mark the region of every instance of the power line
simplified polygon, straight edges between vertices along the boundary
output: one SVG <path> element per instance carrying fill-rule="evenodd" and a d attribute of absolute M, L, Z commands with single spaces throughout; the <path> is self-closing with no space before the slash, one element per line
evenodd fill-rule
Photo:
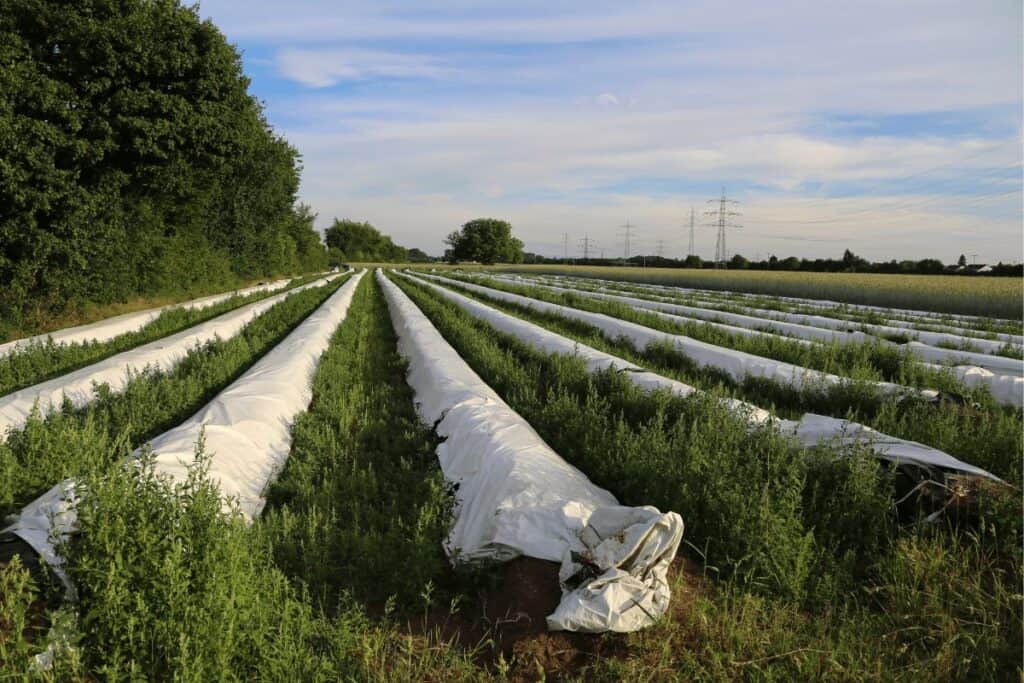
<path fill-rule="evenodd" d="M 628 262 L 630 255 L 630 242 L 633 230 L 636 226 L 632 225 L 627 219 L 627 223 L 621 227 L 625 228 L 625 233 L 619 233 L 619 236 L 624 236 L 624 257 Z"/>
<path fill-rule="evenodd" d="M 715 221 L 705 224 L 709 227 L 717 228 L 716 252 L 715 259 L 718 264 L 723 267 L 727 259 L 727 253 L 726 234 L 727 228 L 738 228 L 743 227 L 731 221 L 731 217 L 742 215 L 730 209 L 731 206 L 739 205 L 738 200 L 727 199 L 723 186 L 720 198 L 716 200 L 708 200 L 708 204 L 718 203 L 718 209 L 706 211 L 705 215 L 713 217 Z"/>
<path fill-rule="evenodd" d="M 695 223 L 695 210 L 691 205 L 690 210 L 689 236 L 688 255 L 694 255 L 695 253 L 694 231 Z"/>
<path fill-rule="evenodd" d="M 590 259 L 590 252 L 596 245 L 595 240 L 591 239 L 587 233 L 585 237 L 578 240 L 579 245 L 583 252 L 583 257 L 586 262 Z"/>

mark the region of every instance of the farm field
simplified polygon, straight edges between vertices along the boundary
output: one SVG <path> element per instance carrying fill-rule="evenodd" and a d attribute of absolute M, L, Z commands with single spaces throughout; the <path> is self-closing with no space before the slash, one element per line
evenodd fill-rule
<path fill-rule="evenodd" d="M 10 428 L 0 446 L 0 507 L 16 521 L 0 547 L 0 661 L 6 669 L 65 679 L 104 675 L 205 680 L 225 672 L 248 679 L 469 680 L 687 680 L 692 679 L 1001 680 L 1021 670 L 1021 410 L 871 339 L 845 344 L 727 332 L 701 320 L 682 323 L 621 302 L 589 298 L 587 281 L 562 282 L 578 291 L 554 291 L 534 282 L 449 272 L 393 271 L 344 276 L 281 295 L 231 336 L 197 346 L 167 370 L 148 369 L 115 388 L 95 387 L 93 396 Z M 480 545 L 479 560 L 459 560 L 452 543 L 467 551 L 474 511 L 497 503 L 524 515 L 548 514 L 529 498 L 530 485 L 577 501 L 604 500 L 679 514 L 683 541 L 636 576 L 664 575 L 671 602 L 642 593 L 656 611 L 626 633 L 551 632 L 545 622 L 576 589 L 558 583 L 559 556 L 542 548 L 547 526 Z M 494 458 L 526 456 L 551 458 L 577 488 L 528 483 L 532 466 L 523 470 L 522 494 L 495 503 L 493 483 L 478 487 L 469 474 Z M 493 391 L 496 400 L 532 430 L 513 456 L 502 456 L 511 423 L 479 421 L 470 433 L 458 426 L 466 395 Z M 849 380 L 822 385 L 713 364 L 736 352 Z M 76 480 L 76 517 L 39 536 L 31 516 L 65 499 L 67 478 Z M 264 443 L 247 411 L 266 405 L 289 417 L 289 433 Z M 231 435 L 247 435 L 242 459 L 255 463 L 284 454 L 276 467 L 234 470 Z M 187 417 L 215 397 L 217 427 L 207 435 Z M 183 470 L 160 454 L 173 443 L 197 445 Z M 437 398 L 472 376 L 449 409 Z M 718 350 L 711 356 L 670 340 L 687 338 Z M 255 491 L 223 506 L 227 485 Z M 269 381 L 276 373 L 251 404 L 246 383 Z M 313 362 L 308 371 L 291 370 L 300 354 Z M 66 598 L 62 580 L 75 587 L 76 599 Z M 472 467 L 453 481 L 458 462 Z"/>
<path fill-rule="evenodd" d="M 478 268 L 483 270 L 590 277 L 631 282 L 680 286 L 830 300 L 849 303 L 1005 318 L 1020 320 L 1024 309 L 1024 290 L 1018 277 L 960 277 L 920 275 L 751 271 L 736 270 L 635 268 L 626 267 L 530 265 L 518 264 Z"/>

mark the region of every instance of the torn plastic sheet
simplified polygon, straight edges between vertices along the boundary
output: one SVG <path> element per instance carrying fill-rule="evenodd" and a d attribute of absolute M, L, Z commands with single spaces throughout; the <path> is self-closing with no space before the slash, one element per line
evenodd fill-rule
<path fill-rule="evenodd" d="M 670 596 L 666 573 L 682 538 L 683 521 L 676 513 L 620 506 L 612 494 L 590 482 L 582 472 L 567 463 L 472 370 L 404 293 L 378 271 L 399 343 L 399 353 L 409 361 L 408 382 L 413 390 L 419 414 L 444 440 L 436 451 L 445 479 L 457 484 L 455 521 L 444 546 L 453 563 L 477 560 L 505 561 L 522 555 L 561 563 L 560 577 L 576 576 L 584 557 L 597 578 L 574 587 L 562 583 L 562 602 L 547 621 L 549 629 L 590 632 L 633 631 L 648 626 L 667 609 Z"/>
<path fill-rule="evenodd" d="M 224 499 L 233 499 L 248 520 L 261 513 L 264 503 L 263 492 L 287 460 L 291 445 L 291 425 L 295 415 L 307 408 L 312 396 L 312 382 L 321 355 L 326 348 L 334 331 L 347 314 L 354 292 L 365 271 L 355 275 L 287 336 L 240 377 L 187 421 L 152 440 L 150 444 L 155 458 L 155 472 L 183 482 L 195 458 L 196 447 L 201 434 L 205 440 L 205 452 L 209 457 L 208 477 L 216 482 Z M 73 532 L 77 519 L 75 481 L 67 480 L 58 484 L 23 509 L 13 523 L 2 532 L 13 533 L 26 541 L 72 590 L 61 568 L 63 561 L 56 551 L 60 540 Z"/>
<path fill-rule="evenodd" d="M 777 418 L 767 411 L 749 403 L 727 398 L 720 402 L 731 411 L 746 420 L 754 427 L 771 424 L 794 437 L 806 448 L 823 445 L 868 447 L 879 457 L 899 465 L 910 464 L 930 470 L 935 469 L 998 480 L 995 476 L 982 469 L 961 461 L 946 453 L 925 445 L 884 434 L 856 422 L 808 413 L 796 421 Z M 701 391 L 689 385 L 646 370 L 628 361 L 585 345 L 446 288 L 416 277 L 408 276 L 456 305 L 474 317 L 484 321 L 496 330 L 511 336 L 542 353 L 572 356 L 582 360 L 589 371 L 619 370 L 634 384 L 644 391 L 666 390 L 683 398 Z"/>
<path fill-rule="evenodd" d="M 60 408 L 66 398 L 74 408 L 83 407 L 95 399 L 94 385 L 106 384 L 114 394 L 124 390 L 134 374 L 150 367 L 166 372 L 173 368 L 193 349 L 216 338 L 226 340 L 235 336 L 250 322 L 290 295 L 308 288 L 322 286 L 339 275 L 330 275 L 318 280 L 246 305 L 177 333 L 128 350 L 56 378 L 22 389 L 0 397 L 0 435 L 6 430 L 22 428 L 37 404 L 42 417 Z"/>
<path fill-rule="evenodd" d="M 683 336 L 659 331 L 634 323 L 606 315 L 551 303 L 475 284 L 453 280 L 435 275 L 423 275 L 430 278 L 482 293 L 490 297 L 519 304 L 534 309 L 585 322 L 597 328 L 609 339 L 625 338 L 640 350 L 659 342 L 671 344 L 699 366 L 714 368 L 724 372 L 737 382 L 741 382 L 747 377 L 762 377 L 799 390 L 814 389 L 855 384 L 865 384 L 884 394 L 901 395 L 916 395 L 930 400 L 938 397 L 938 392 L 933 390 L 921 390 L 881 381 L 856 381 L 835 375 L 718 346 Z"/>
<path fill-rule="evenodd" d="M 699 302 L 698 307 L 629 296 L 579 289 L 571 285 L 563 287 L 526 280 L 532 285 L 563 293 L 568 292 L 581 296 L 608 300 L 656 311 L 668 312 L 686 317 L 726 323 L 752 329 L 770 329 L 797 338 L 826 342 L 857 343 L 874 340 L 884 344 L 892 344 L 883 338 L 859 330 L 866 329 L 879 334 L 899 334 L 901 329 L 861 324 L 827 317 L 788 313 L 763 309 L 743 309 L 747 313 L 741 314 L 699 307 L 703 305 L 713 306 L 722 304 L 711 302 Z M 985 353 L 933 346 L 919 341 L 896 345 L 927 361 L 980 367 L 1000 375 L 1024 376 L 1024 360 Z M 1001 343 L 985 340 L 913 330 L 904 330 L 907 336 L 933 335 L 943 340 L 955 339 L 965 343 L 979 342 L 997 350 L 1002 347 Z"/>
<path fill-rule="evenodd" d="M 193 300 L 141 311 L 131 312 L 92 323 L 64 329 L 0 344 L 0 358 L 32 345 L 46 343 L 49 339 L 55 344 L 62 345 L 94 341 L 99 342 L 107 341 L 123 334 L 139 330 L 153 321 L 166 311 L 176 308 L 189 309 L 203 309 L 224 301 L 234 296 L 246 296 L 258 292 L 267 292 L 279 289 L 289 283 L 288 278 L 255 286 L 248 288 L 204 297 Z"/>
<path fill-rule="evenodd" d="M 908 342 L 897 346 L 927 361 L 963 361 L 983 364 L 946 365 L 923 362 L 926 367 L 938 371 L 948 370 L 968 387 L 987 389 L 996 401 L 1002 405 L 1021 407 L 1024 403 L 1024 361 L 1005 357 L 933 347 L 917 342 Z M 702 310 L 710 324 L 734 333 L 739 329 L 710 320 L 726 320 L 732 323 L 778 330 L 794 336 L 788 340 L 798 343 L 810 340 L 823 341 L 829 340 L 844 343 L 862 343 L 872 337 L 863 333 L 821 329 L 799 324 L 772 321 L 738 314 L 733 314 L 635 298 L 540 284 L 525 280 L 533 286 L 538 286 L 557 292 L 613 301 L 641 308 L 668 319 L 677 317 L 674 312 L 679 311 L 688 314 Z M 683 322 L 692 321 L 688 316 L 678 316 Z M 878 339 L 878 343 L 891 343 Z"/>

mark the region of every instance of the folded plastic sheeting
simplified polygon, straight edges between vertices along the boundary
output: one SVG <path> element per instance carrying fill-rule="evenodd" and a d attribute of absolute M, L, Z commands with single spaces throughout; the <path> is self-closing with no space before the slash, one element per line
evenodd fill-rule
<path fill-rule="evenodd" d="M 590 482 L 583 473 L 567 463 L 464 362 L 411 300 L 378 271 L 399 341 L 399 353 L 409 361 L 408 381 L 413 390 L 419 414 L 445 440 L 436 450 L 445 479 L 457 484 L 455 522 L 444 545 L 453 563 L 481 559 L 503 561 L 522 555 L 561 563 L 562 601 L 547 621 L 549 629 L 591 632 L 637 630 L 649 625 L 667 609 L 670 594 L 665 575 L 682 538 L 683 522 L 677 513 L 620 506 L 614 496 Z M 569 577 L 579 577 L 583 560 L 598 576 L 577 586 Z"/>
<path fill-rule="evenodd" d="M 762 377 L 798 389 L 814 389 L 853 384 L 855 380 L 710 344 L 680 335 L 675 335 L 609 316 L 542 301 L 500 290 L 432 275 L 423 276 L 482 293 L 487 296 L 584 322 L 597 328 L 609 339 L 625 338 L 640 350 L 654 343 L 667 343 L 678 349 L 699 366 L 714 368 L 725 373 L 738 383 L 748 377 Z M 887 382 L 864 382 L 883 394 L 914 394 L 931 399 L 938 397 L 938 392 L 931 390 L 919 390 Z"/>
<path fill-rule="evenodd" d="M 957 361 L 974 362 L 979 364 L 944 365 L 925 362 L 925 366 L 937 371 L 948 370 L 968 387 L 988 390 L 999 404 L 1021 407 L 1024 403 L 1024 361 L 1005 357 L 933 347 L 917 342 L 908 342 L 899 346 L 926 361 Z M 723 320 L 750 327 L 760 327 L 778 330 L 794 337 L 790 340 L 797 343 L 813 340 L 846 343 L 861 343 L 871 338 L 863 333 L 814 328 L 806 325 L 776 321 L 643 299 L 548 285 L 541 285 L 531 282 L 532 286 L 538 286 L 558 292 L 613 301 L 645 309 L 668 319 L 677 318 L 683 322 L 690 320 L 694 312 L 702 312 L 702 319 Z M 723 323 L 705 322 L 735 334 L 741 329 Z M 683 312 L 687 316 L 676 316 L 673 312 Z"/>
<path fill-rule="evenodd" d="M 22 428 L 36 404 L 43 416 L 61 407 L 65 398 L 75 408 L 87 405 L 95 398 L 94 384 L 106 384 L 114 394 L 123 391 L 134 374 L 150 367 L 166 372 L 175 366 L 193 349 L 216 338 L 226 340 L 238 334 L 248 323 L 293 293 L 322 285 L 338 276 L 332 275 L 313 282 L 241 307 L 172 335 L 115 355 L 93 364 L 64 375 L 0 397 L 0 436 L 8 429 Z"/>
<path fill-rule="evenodd" d="M 911 465 L 930 470 L 936 469 L 996 479 L 994 475 L 929 446 L 887 435 L 855 422 L 807 413 L 798 421 L 775 418 L 765 409 L 734 399 L 722 399 L 721 403 L 728 409 L 749 422 L 752 427 L 773 424 L 780 430 L 793 436 L 807 448 L 820 445 L 849 446 L 868 446 L 880 457 L 900 465 Z M 628 361 L 585 345 L 448 289 L 420 279 L 411 277 L 473 316 L 486 322 L 497 331 L 510 335 L 542 353 L 572 356 L 582 360 L 590 372 L 617 370 L 643 391 L 665 390 L 684 397 L 700 392 L 697 388 L 646 370 Z"/>
<path fill-rule="evenodd" d="M 87 324 L 0 344 L 0 358 L 30 345 L 44 343 L 49 340 L 58 345 L 96 341 L 103 342 L 124 334 L 138 330 L 152 322 L 166 311 L 174 308 L 193 309 L 203 309 L 235 296 L 246 296 L 258 292 L 273 291 L 286 285 L 290 280 L 284 279 L 240 290 L 208 296 L 189 301 L 146 310 L 128 313 Z"/>
<path fill-rule="evenodd" d="M 250 519 L 260 513 L 264 504 L 263 491 L 288 458 L 291 442 L 291 425 L 295 415 L 308 407 L 312 394 L 312 381 L 321 356 L 334 331 L 346 315 L 358 283 L 364 273 L 355 275 L 273 349 L 190 419 L 151 441 L 157 472 L 183 482 L 189 468 L 194 462 L 197 443 L 203 433 L 205 440 L 205 453 L 210 457 L 208 475 L 219 487 L 221 494 L 236 501 L 241 512 Z M 72 532 L 76 523 L 75 482 L 68 480 L 57 485 L 23 509 L 13 524 L 3 531 L 16 534 L 34 548 L 44 560 L 59 572 L 62 561 L 56 550 L 59 540 Z"/>

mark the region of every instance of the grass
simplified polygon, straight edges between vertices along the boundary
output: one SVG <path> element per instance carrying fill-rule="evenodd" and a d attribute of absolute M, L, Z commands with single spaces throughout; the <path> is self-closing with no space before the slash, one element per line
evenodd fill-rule
<path fill-rule="evenodd" d="M 187 418 L 279 342 L 342 284 L 341 278 L 325 286 L 308 289 L 288 297 L 248 324 L 238 335 L 227 341 L 216 340 L 193 350 L 169 374 L 148 369 L 134 377 L 123 393 L 113 394 L 104 385 L 96 386 L 96 400 L 80 410 L 66 409 L 41 418 L 38 414 L 30 418 L 23 429 L 9 431 L 0 446 L 0 516 L 16 511 L 51 486 L 69 477 L 108 466 L 127 456 L 134 448 Z"/>
<path fill-rule="evenodd" d="M 752 293 L 825 299 L 849 303 L 1006 318 L 1020 321 L 1024 308 L 1024 292 L 1020 278 L 1008 277 L 962 277 L 935 275 L 915 275 L 762 271 L 542 265 L 513 264 L 488 267 L 460 265 L 465 270 L 563 275 Z M 423 264 L 408 264 L 412 267 L 423 267 Z M 444 268 L 440 263 L 430 267 Z"/>

